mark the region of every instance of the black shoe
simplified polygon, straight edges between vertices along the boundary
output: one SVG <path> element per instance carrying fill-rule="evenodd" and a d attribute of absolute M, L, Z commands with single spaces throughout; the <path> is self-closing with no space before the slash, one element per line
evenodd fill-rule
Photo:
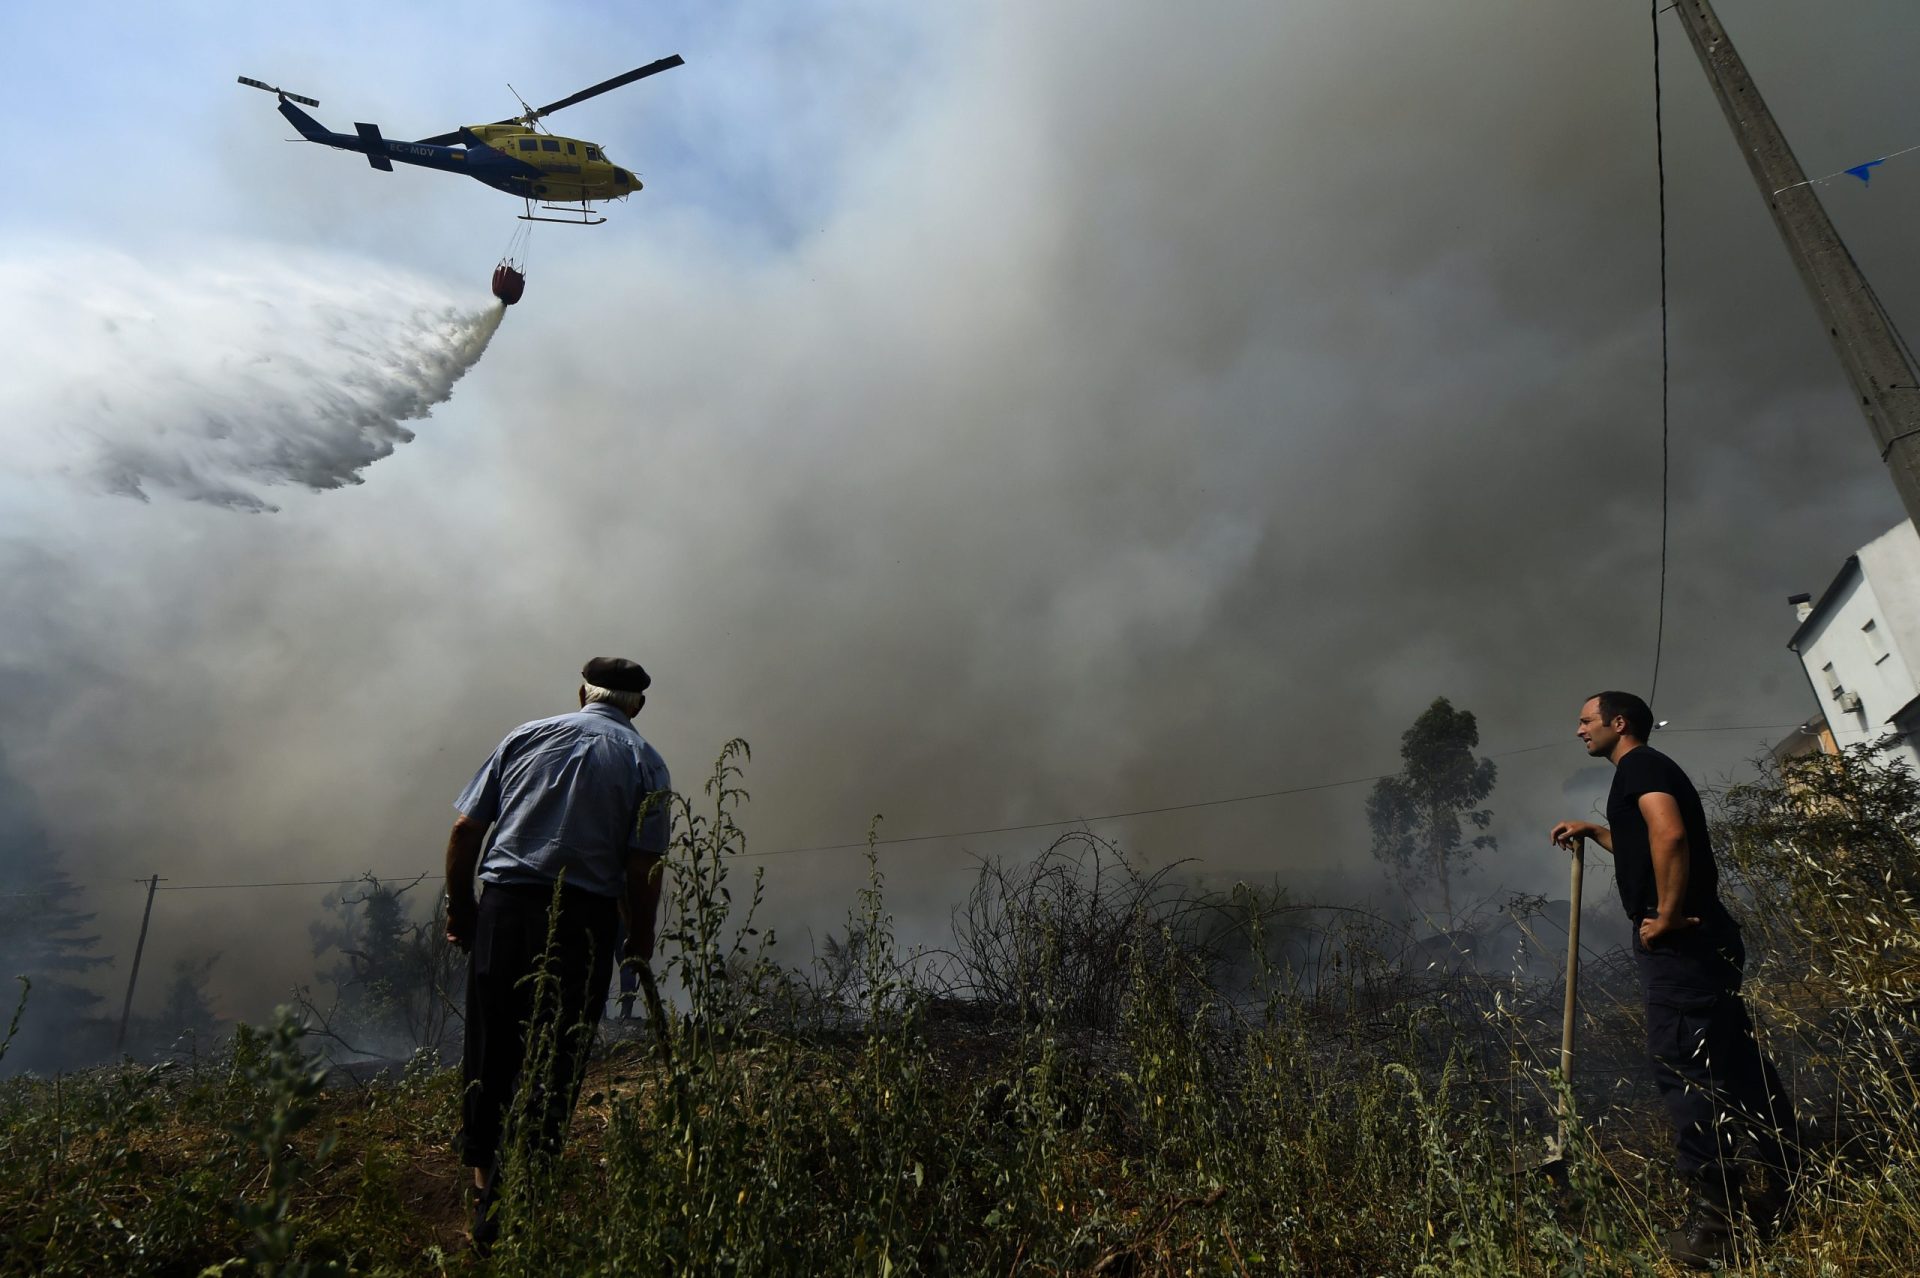
<path fill-rule="evenodd" d="M 1732 1253 L 1732 1233 L 1724 1224 L 1693 1223 L 1668 1232 L 1664 1240 L 1665 1248 L 1669 1257 L 1677 1263 L 1694 1270 L 1708 1270 L 1727 1259 Z"/>
<path fill-rule="evenodd" d="M 472 1249 L 477 1257 L 484 1259 L 490 1256 L 499 1234 L 499 1224 L 496 1213 L 497 1193 L 491 1182 L 486 1189 L 472 1189 L 471 1194 L 474 1203 L 470 1227 Z"/>
<path fill-rule="evenodd" d="M 1761 1241 L 1770 1242 L 1793 1226 L 1798 1208 L 1793 1182 L 1783 1177 L 1769 1176 L 1759 1188 L 1747 1194 L 1744 1201 L 1746 1213 Z"/>
<path fill-rule="evenodd" d="M 1726 1206 L 1710 1197 L 1695 1196 L 1687 1219 L 1680 1228 L 1668 1232 L 1664 1240 L 1666 1252 L 1676 1263 L 1695 1270 L 1706 1270 L 1730 1257 L 1733 1250 L 1733 1232 Z"/>

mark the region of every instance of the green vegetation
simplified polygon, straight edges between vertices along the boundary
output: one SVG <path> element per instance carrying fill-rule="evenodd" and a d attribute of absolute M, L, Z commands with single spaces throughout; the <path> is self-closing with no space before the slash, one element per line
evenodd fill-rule
<path fill-rule="evenodd" d="M 700 805 L 681 803 L 661 974 L 678 1001 L 664 1054 L 650 1038 L 618 1038 L 593 1068 L 566 1153 L 548 1165 L 518 1139 L 508 1163 L 500 1246 L 489 1262 L 465 1254 L 464 1172 L 448 1148 L 458 1109 L 458 1078 L 421 1058 L 397 1080 L 320 1086 L 294 1020 L 238 1034 L 221 1059 L 0 1083 L 0 1272 L 58 1274 L 1096 1274 L 1582 1275 L 1666 1273 L 1651 1257 L 1679 1201 L 1666 1173 L 1666 1137 L 1649 1087 L 1638 1082 L 1638 1001 L 1624 967 L 1595 961 L 1574 1096 L 1588 1120 L 1574 1133 L 1563 1180 L 1536 1174 L 1556 1093 L 1557 990 L 1415 960 L 1405 938 L 1357 913 L 1315 910 L 1254 890 L 1197 898 L 1163 875 L 1142 876 L 1088 835 L 1063 840 L 1029 866 L 986 865 L 947 953 L 903 953 L 895 940 L 877 865 L 815 979 L 776 967 L 756 918 L 760 884 L 738 892 L 737 747 L 729 747 Z M 1920 789 L 1862 756 L 1842 770 L 1820 761 L 1728 794 L 1722 832 L 1754 955 L 1753 1003 L 1815 1126 L 1799 1224 L 1764 1251 L 1750 1237 L 1738 1273 L 1816 1275 L 1920 1273 L 1920 909 L 1913 897 Z"/>

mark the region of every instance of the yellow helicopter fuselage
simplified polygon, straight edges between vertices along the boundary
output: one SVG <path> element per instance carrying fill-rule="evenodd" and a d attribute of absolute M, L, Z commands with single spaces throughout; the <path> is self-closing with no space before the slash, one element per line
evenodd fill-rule
<path fill-rule="evenodd" d="M 641 182 L 628 171 L 612 163 L 596 143 L 537 132 L 517 123 L 470 125 L 464 130 L 502 154 L 540 170 L 540 177 L 518 176 L 507 189 L 547 201 L 596 201 L 620 199 L 643 188 Z"/>

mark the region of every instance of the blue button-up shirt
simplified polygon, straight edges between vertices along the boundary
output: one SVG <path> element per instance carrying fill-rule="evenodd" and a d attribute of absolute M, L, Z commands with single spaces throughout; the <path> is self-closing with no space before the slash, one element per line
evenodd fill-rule
<path fill-rule="evenodd" d="M 455 801 L 456 810 L 472 820 L 495 824 L 491 842 L 480 862 L 479 878 L 503 885 L 552 886 L 564 869 L 566 886 L 606 896 L 621 894 L 628 858 L 636 852 L 664 854 L 670 841 L 669 772 L 658 752 L 635 730 L 629 717 L 610 705 L 590 702 L 579 711 L 525 724 L 508 735 Z"/>

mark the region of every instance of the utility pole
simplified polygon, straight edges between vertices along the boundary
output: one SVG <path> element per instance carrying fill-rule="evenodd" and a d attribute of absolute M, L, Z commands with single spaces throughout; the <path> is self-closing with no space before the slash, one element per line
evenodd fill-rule
<path fill-rule="evenodd" d="M 1708 0 L 1679 0 L 1674 6 L 1794 263 L 1814 301 L 1910 519 L 1920 528 L 1920 378 L 1879 300 L 1835 230 Z"/>
<path fill-rule="evenodd" d="M 147 900 L 132 966 L 115 1048 L 116 1054 L 122 1049 L 127 1031 L 133 997 L 152 908 L 153 900 L 160 877 L 155 875 L 149 879 Z"/>

